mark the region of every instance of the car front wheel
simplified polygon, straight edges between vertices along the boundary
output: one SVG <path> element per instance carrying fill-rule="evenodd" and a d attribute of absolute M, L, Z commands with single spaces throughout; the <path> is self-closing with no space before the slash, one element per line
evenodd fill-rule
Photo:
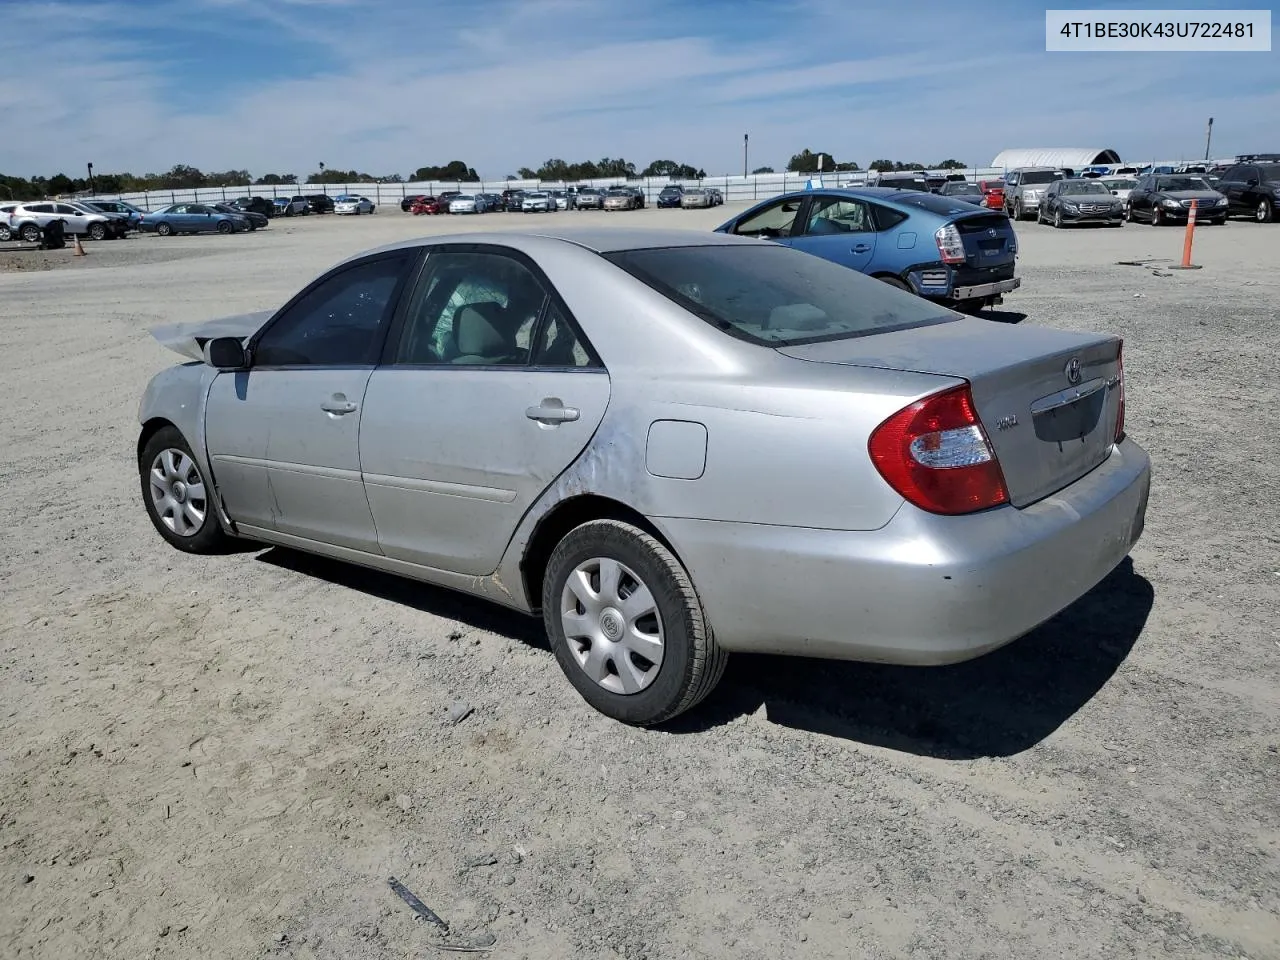
<path fill-rule="evenodd" d="M 1255 210 L 1255 218 L 1258 223 L 1266 223 L 1271 222 L 1274 216 L 1273 208 L 1270 201 L 1263 199 L 1258 205 Z"/>
<path fill-rule="evenodd" d="M 139 457 L 141 489 L 147 513 L 160 535 L 175 548 L 189 553 L 208 554 L 220 552 L 230 540 L 222 530 L 215 514 L 213 492 L 204 478 L 188 443 L 176 427 L 166 425 L 147 440 Z"/>
<path fill-rule="evenodd" d="M 633 725 L 657 725 L 695 706 L 708 695 L 721 678 L 728 657 L 715 641 L 690 578 L 676 557 L 656 538 L 633 525 L 614 520 L 599 520 L 580 525 L 564 537 L 553 552 L 546 570 L 541 601 L 545 626 L 556 659 L 571 683 L 591 706 L 613 719 Z"/>

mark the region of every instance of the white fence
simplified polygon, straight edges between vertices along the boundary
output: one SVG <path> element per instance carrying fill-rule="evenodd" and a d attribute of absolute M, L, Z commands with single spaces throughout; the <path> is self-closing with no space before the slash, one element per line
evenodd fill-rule
<path fill-rule="evenodd" d="M 125 200 L 146 209 L 156 208 L 179 202 L 212 202 L 230 200 L 246 195 L 271 197 L 326 193 L 331 196 L 350 194 L 367 197 L 379 206 L 398 205 L 404 197 L 416 194 L 432 195 L 445 190 L 459 190 L 465 193 L 500 193 L 505 189 L 559 188 L 573 184 L 607 187 L 621 184 L 642 187 L 651 203 L 663 188 L 672 183 L 719 188 L 727 202 L 749 202 L 800 189 L 816 174 L 777 173 L 748 176 L 709 177 L 699 181 L 670 179 L 665 177 L 629 179 L 621 178 L 563 181 L 510 180 L 475 182 L 436 181 L 407 183 L 386 183 L 261 185 L 165 190 L 99 196 Z M 866 183 L 869 175 L 867 171 L 826 173 L 820 178 L 826 187 Z M 1004 171 L 992 168 L 933 172 L 939 174 L 963 172 L 969 179 L 1000 178 Z"/>

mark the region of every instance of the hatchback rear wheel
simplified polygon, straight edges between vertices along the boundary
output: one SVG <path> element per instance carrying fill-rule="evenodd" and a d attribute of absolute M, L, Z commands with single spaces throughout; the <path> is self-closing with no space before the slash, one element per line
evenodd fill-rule
<path fill-rule="evenodd" d="M 633 525 L 614 520 L 597 520 L 581 525 L 566 535 L 553 551 L 546 570 L 541 601 L 545 626 L 555 657 L 568 679 L 588 703 L 608 717 L 634 725 L 652 725 L 666 721 L 697 705 L 721 679 L 728 655 L 717 646 L 688 573 L 672 553 L 656 538 Z"/>

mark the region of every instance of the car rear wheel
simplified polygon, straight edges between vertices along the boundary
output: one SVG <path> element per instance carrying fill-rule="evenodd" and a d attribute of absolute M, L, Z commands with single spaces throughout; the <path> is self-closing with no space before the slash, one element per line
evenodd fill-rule
<path fill-rule="evenodd" d="M 913 292 L 908 284 L 899 278 L 892 276 L 881 276 L 878 279 L 887 284 L 903 291 L 911 293 Z"/>
<path fill-rule="evenodd" d="M 1258 205 L 1255 210 L 1255 220 L 1259 223 L 1267 223 L 1272 221 L 1274 215 L 1272 205 L 1269 200 L 1263 199 Z"/>
<path fill-rule="evenodd" d="M 173 231 L 171 225 L 165 222 L 157 224 L 156 231 L 158 235 L 166 237 L 172 235 Z"/>
<path fill-rule="evenodd" d="M 656 538 L 630 524 L 612 520 L 596 520 L 575 528 L 555 547 L 547 567 L 541 600 L 546 630 L 557 661 L 576 690 L 598 711 L 621 722 L 637 725 L 659 724 L 695 706 L 716 687 L 728 658 L 715 641 L 690 578 L 676 557 Z"/>
<path fill-rule="evenodd" d="M 222 530 L 215 514 L 213 492 L 207 484 L 186 440 L 177 428 L 167 425 L 148 439 L 139 458 L 141 489 L 148 516 L 161 536 L 174 547 L 185 552 L 200 554 L 218 553 L 225 548 L 230 539 Z"/>
<path fill-rule="evenodd" d="M 106 226 L 99 222 L 95 222 L 89 225 L 88 232 L 91 239 L 98 241 L 104 240 L 107 234 Z"/>
<path fill-rule="evenodd" d="M 1013 207 L 1013 219 L 1016 221 L 1021 221 L 1024 217 L 1023 206 L 1021 200 L 1015 200 Z"/>
<path fill-rule="evenodd" d="M 22 240 L 30 243 L 39 242 L 41 239 L 41 231 L 39 226 L 33 223 L 23 224 L 20 230 L 20 235 Z"/>

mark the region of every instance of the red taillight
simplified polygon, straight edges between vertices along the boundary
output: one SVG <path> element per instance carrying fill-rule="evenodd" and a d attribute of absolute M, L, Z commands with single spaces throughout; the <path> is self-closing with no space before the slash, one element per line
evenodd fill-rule
<path fill-rule="evenodd" d="M 945 263 L 950 264 L 963 263 L 966 259 L 966 253 L 961 235 L 957 227 L 953 224 L 948 224 L 935 231 L 935 237 L 941 260 Z"/>
<path fill-rule="evenodd" d="M 974 406 L 968 383 L 921 399 L 886 419 L 871 435 L 868 448 L 874 465 L 890 486 L 912 504 L 931 513 L 953 515 L 968 513 L 1008 502 L 1009 497 L 1003 474 Z"/>
<path fill-rule="evenodd" d="M 1119 443 L 1125 439 L 1125 395 L 1123 353 L 1123 340 L 1121 340 L 1117 351 L 1117 373 L 1119 380 L 1118 386 L 1119 392 L 1119 400 L 1114 443 Z"/>

